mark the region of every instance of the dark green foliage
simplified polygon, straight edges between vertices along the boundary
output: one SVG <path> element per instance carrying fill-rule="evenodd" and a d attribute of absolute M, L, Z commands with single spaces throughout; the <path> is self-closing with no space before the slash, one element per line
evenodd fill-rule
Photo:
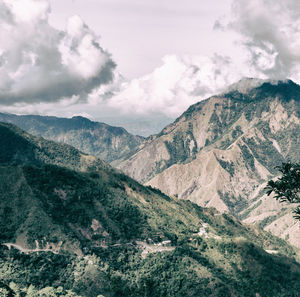
<path fill-rule="evenodd" d="M 236 140 L 237 138 L 243 134 L 243 131 L 242 131 L 240 126 L 238 124 L 232 132 L 232 139 Z"/>
<path fill-rule="evenodd" d="M 25 138 L 24 139 L 23 134 L 19 135 L 11 132 L 10 128 L 14 128 L 12 126 L 0 125 L 0 148 L 4 148 L 0 150 L 0 163 L 5 164 L 23 162 L 27 161 L 36 163 L 34 152 L 35 146 L 31 143 Z"/>
<path fill-rule="evenodd" d="M 259 227 L 262 229 L 268 225 L 270 224 L 277 219 L 278 219 L 278 216 L 276 215 L 272 215 L 274 216 L 269 216 L 265 218 L 259 222 Z"/>
<path fill-rule="evenodd" d="M 39 291 L 47 285 L 56 288 L 62 287 L 64 291 L 71 289 L 81 296 L 95 297 L 101 294 L 105 296 L 132 296 L 136 297 L 183 296 L 209 296 L 214 297 L 235 295 L 243 297 L 254 296 L 257 292 L 261 296 L 293 296 L 299 289 L 300 265 L 284 256 L 273 256 L 266 253 L 259 247 L 243 239 L 222 240 L 206 239 L 194 236 L 191 240 L 187 235 L 173 252 L 149 254 L 145 259 L 140 258 L 140 250 L 133 246 L 121 246 L 113 247 L 109 250 L 102 249 L 94 250 L 95 254 L 83 258 L 70 255 L 53 255 L 49 254 L 33 255 L 22 255 L 13 251 L 1 251 L 0 269 L 4 284 L 16 283 L 21 288 L 28 287 L 33 284 Z M 235 233 L 241 226 L 229 217 L 222 217 L 229 224 L 225 231 L 231 229 Z M 8 264 L 10 269 L 5 270 Z"/>
<path fill-rule="evenodd" d="M 219 159 L 217 158 L 218 161 L 222 168 L 226 170 L 231 176 L 233 176 L 235 172 L 234 167 L 234 163 L 232 162 L 228 162 L 221 159 Z"/>
<path fill-rule="evenodd" d="M 171 201 L 169 196 L 166 195 L 157 188 L 155 188 L 149 185 L 149 186 L 146 187 L 148 188 L 154 193 L 159 195 L 168 201 Z"/>
<path fill-rule="evenodd" d="M 280 171 L 281 175 L 277 180 L 270 180 L 268 183 L 266 188 L 268 196 L 274 192 L 274 198 L 282 202 L 294 203 L 299 204 L 300 202 L 300 163 L 294 163 L 287 162 L 289 163 L 283 163 L 281 166 L 275 167 Z M 296 219 L 300 220 L 300 207 L 297 207 L 294 211 Z"/>
<path fill-rule="evenodd" d="M 211 140 L 213 143 L 222 133 L 224 128 L 224 124 L 226 123 L 221 122 L 220 119 L 215 110 L 214 110 L 211 117 L 209 121 L 210 126 L 209 131 L 212 131 L 213 135 L 212 139 Z"/>
<path fill-rule="evenodd" d="M 277 83 L 267 82 L 263 82 L 260 86 L 251 89 L 245 94 L 235 90 L 229 92 L 224 95 L 227 98 L 232 98 L 237 101 L 243 101 L 247 103 L 260 100 L 265 100 L 269 98 L 275 98 L 278 96 L 282 100 L 288 102 L 292 100 L 299 101 L 300 95 L 300 88 L 297 84 L 290 80 L 284 81 L 278 81 Z"/>
<path fill-rule="evenodd" d="M 175 120 L 175 123 L 179 121 L 182 117 L 185 117 L 186 120 L 190 120 L 194 114 L 195 115 L 197 112 L 201 112 L 201 111 L 206 100 L 202 101 L 201 101 L 195 104 L 190 106 L 180 117 Z"/>
<path fill-rule="evenodd" d="M 189 125 L 189 128 L 185 134 L 179 131 L 173 136 L 173 140 L 169 142 L 170 141 L 165 141 L 165 144 L 167 148 L 170 155 L 170 158 L 165 166 L 168 167 L 176 163 L 182 163 L 194 159 L 198 150 L 196 141 L 193 134 L 193 129 L 192 125 Z M 190 149 L 190 145 L 191 141 L 193 143 L 193 147 L 192 152 Z M 166 168 L 164 166 L 161 170 Z"/>
<path fill-rule="evenodd" d="M 300 137 L 298 136 L 299 132 L 299 126 L 295 124 L 292 123 L 291 125 L 284 130 L 280 131 L 277 132 L 274 136 L 280 146 L 282 150 L 282 154 L 285 155 L 289 156 L 289 159 L 293 162 L 297 162 L 299 158 L 300 154 Z"/>
<path fill-rule="evenodd" d="M 220 149 L 225 150 L 232 144 L 232 140 L 228 138 L 225 138 L 227 139 L 221 141 L 221 143 L 219 147 Z"/>
<path fill-rule="evenodd" d="M 294 100 L 299 101 L 300 95 L 300 88 L 297 84 L 290 80 L 286 80 L 288 81 L 280 81 L 276 84 L 268 83 L 267 82 L 263 84 L 258 88 L 252 91 L 256 92 L 259 97 L 271 97 L 273 98 L 279 95 L 283 101 L 289 101 Z"/>
<path fill-rule="evenodd" d="M 15 292 L 6 284 L 0 281 L 0 296 L 7 297 L 13 297 L 15 296 Z"/>
<path fill-rule="evenodd" d="M 224 194 L 220 191 L 218 191 L 218 193 L 223 202 L 227 205 L 233 215 L 238 215 L 239 212 L 244 209 L 248 206 L 248 201 L 244 199 L 240 196 L 236 197 L 226 192 Z"/>
<path fill-rule="evenodd" d="M 184 141 L 184 138 L 180 135 L 176 134 L 174 137 L 172 142 L 170 142 L 166 141 L 165 143 L 167 148 L 169 152 L 171 157 L 169 163 L 171 164 L 178 163 L 176 162 L 180 163 L 184 161 L 188 158 L 189 154 L 189 153 L 186 149 Z"/>
<path fill-rule="evenodd" d="M 90 179 L 87 174 L 73 172 L 66 169 L 49 165 L 41 168 L 25 167 L 24 174 L 27 180 L 28 184 L 41 202 L 46 213 L 51 216 L 55 223 L 67 227 L 70 223 L 80 227 L 89 229 L 91 222 L 91 218 L 99 220 L 114 241 L 123 238 L 128 240 L 133 237 L 135 238 L 141 236 L 143 225 L 146 224 L 145 218 L 136 206 L 129 202 L 123 191 L 123 185 L 118 181 L 117 177 L 112 177 L 108 182 L 104 182 L 101 176 L 97 179 Z M 57 189 L 66 193 L 66 197 L 62 198 L 57 192 Z"/>
<path fill-rule="evenodd" d="M 205 146 L 209 146 L 211 142 L 210 143 L 209 139 L 206 139 L 205 142 Z"/>
<path fill-rule="evenodd" d="M 132 135 L 122 128 L 110 126 L 103 123 L 95 122 L 83 117 L 77 116 L 70 119 L 44 116 L 27 115 L 21 116 L 0 113 L 0 121 L 12 123 L 34 135 L 41 136 L 47 139 L 66 143 L 75 147 L 83 152 L 97 156 L 108 162 L 112 162 L 118 159 L 122 159 L 133 153 L 144 140 L 143 137 Z"/>
<path fill-rule="evenodd" d="M 248 147 L 245 145 L 239 145 L 240 148 L 244 159 L 246 162 L 246 164 L 248 168 L 249 169 L 253 171 L 255 171 L 255 167 L 254 158 Z"/>
<path fill-rule="evenodd" d="M 0 268 L 1 284 L 7 294 L 13 292 L 23 297 L 27 293 L 29 297 L 42 296 L 48 297 L 65 296 L 96 297 L 100 295 L 107 297 L 206 296 L 213 297 L 228 296 L 251 297 L 257 293 L 264 297 L 272 296 L 277 297 L 293 295 L 299 292 L 300 266 L 293 260 L 294 250 L 283 241 L 263 231 L 255 230 L 243 225 L 230 215 L 219 215 L 215 209 L 204 209 L 188 201 L 180 201 L 162 194 L 159 190 L 144 186 L 121 173 L 105 165 L 79 171 L 82 160 L 75 156 L 81 155 L 77 151 L 37 139 L 32 139 L 25 133 L 25 147 L 39 143 L 37 151 L 48 154 L 28 155 L 38 162 L 31 163 L 29 159 L 15 158 L 8 164 L 2 163 L 0 167 L 0 210 L 1 242 L 17 242 L 32 249 L 28 254 L 23 254 L 13 248 L 9 250 L 4 246 L 0 246 Z M 172 249 L 158 251 L 142 257 L 143 250 L 138 241 L 148 242 L 152 249 L 158 247 L 153 243 L 160 243 L 167 239 L 171 240 Z M 57 254 L 47 251 L 32 251 L 37 240 L 42 247 L 45 243 L 62 244 Z M 63 164 L 63 159 L 59 157 L 64 155 L 66 160 L 72 160 L 72 165 L 77 171 L 56 165 Z M 263 250 L 274 246 L 283 256 L 268 255 Z M 199 228 L 206 228 L 207 236 L 199 236 Z M 5 142 L 0 146 L 0 151 L 5 151 Z M 13 156 L 18 156 L 15 151 Z"/>
<path fill-rule="evenodd" d="M 276 173 L 276 169 L 275 171 L 274 168 L 279 163 L 283 161 L 283 157 L 273 145 L 271 141 L 266 138 L 266 140 L 264 141 L 258 138 L 252 139 L 254 138 L 249 138 L 247 139 L 243 138 L 244 140 L 247 144 L 255 158 L 265 167 L 272 173 Z M 244 152 L 245 152 L 245 156 L 248 155 L 245 148 L 243 148 Z M 250 155 L 249 158 L 251 158 Z"/>
<path fill-rule="evenodd" d="M 0 146 L 0 164 L 28 164 L 32 165 L 47 164 L 53 164 L 75 170 L 90 169 L 88 170 L 96 169 L 109 168 L 109 166 L 99 159 L 93 158 L 87 161 L 84 158 L 84 156 L 88 157 L 71 146 L 64 144 L 58 144 L 52 141 L 48 141 L 41 138 L 37 138 L 10 124 L 0 123 L 0 131 L 1 135 Z"/>
<path fill-rule="evenodd" d="M 45 254 L 35 255 L 23 255 L 13 250 L 1 252 L 0 269 L 5 284 L 9 284 L 13 281 L 21 288 L 28 287 L 33 284 L 39 291 L 46 286 L 57 288 L 61 286 L 65 290 L 71 289 L 81 296 L 95 297 L 101 294 L 105 296 L 155 296 L 211 296 L 253 296 L 256 292 L 263 296 L 281 296 L 282 292 L 296 293 L 299 288 L 300 266 L 290 259 L 266 254 L 263 250 L 246 240 L 234 240 L 234 235 L 244 234 L 249 237 L 254 236 L 249 229 L 246 234 L 241 224 L 231 217 L 225 215 L 217 218 L 215 227 L 218 235 L 229 236 L 232 240 L 223 240 L 207 239 L 195 236 L 187 235 L 177 241 L 177 248 L 171 252 L 151 254 L 144 259 L 140 258 L 140 250 L 133 245 L 122 245 L 105 249 L 98 248 L 93 250 L 95 254 L 83 258 L 68 254 L 62 255 Z"/>
<path fill-rule="evenodd" d="M 251 212 L 262 204 L 262 202 L 260 199 L 253 207 L 249 208 L 241 214 L 238 214 L 237 217 L 241 220 L 242 220 L 246 219 Z"/>
<path fill-rule="evenodd" d="M 244 108 L 246 106 L 244 102 L 240 102 L 238 103 L 233 100 L 224 100 L 221 104 L 217 104 L 216 108 L 217 106 L 220 110 L 219 116 L 215 108 L 213 112 L 211 117 L 209 121 L 209 127 L 208 131 L 211 131 L 212 133 L 211 139 L 207 140 L 206 145 L 214 143 L 220 139 L 222 140 L 219 146 L 220 149 L 226 149 L 243 133 L 240 126 L 232 127 L 235 123 L 241 116 Z M 223 136 L 228 135 L 226 138 Z"/>

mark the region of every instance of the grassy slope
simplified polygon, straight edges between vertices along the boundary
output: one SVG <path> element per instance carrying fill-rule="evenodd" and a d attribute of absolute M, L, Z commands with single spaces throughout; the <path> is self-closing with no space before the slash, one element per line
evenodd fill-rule
<path fill-rule="evenodd" d="M 55 141 L 71 145 L 86 153 L 94 155 L 108 162 L 112 162 L 118 159 L 123 159 L 131 152 L 135 150 L 138 145 L 144 141 L 143 137 L 133 135 L 127 132 L 124 128 L 111 126 L 103 123 L 90 121 L 89 119 L 81 117 L 74 117 L 70 119 L 45 116 L 26 115 L 20 116 L 0 113 L 0 121 L 14 124 L 31 134 Z"/>
<path fill-rule="evenodd" d="M 1 250 L 0 273 L 4 284 L 16 283 L 19 288 L 28 288 L 30 283 L 39 289 L 48 286 L 62 286 L 84 296 L 147 296 L 254 296 L 258 293 L 262 296 L 297 296 L 299 289 L 300 266 L 293 260 L 294 250 L 283 241 L 253 227 L 245 226 L 229 215 L 221 215 L 212 209 L 204 209 L 189 202 L 167 197 L 154 189 L 145 187 L 126 176 L 108 167 L 102 166 L 91 171 L 81 172 L 57 166 L 57 159 L 48 156 L 47 162 L 56 164 L 46 164 L 42 162 L 41 154 L 32 154 L 28 147 L 40 143 L 39 152 L 49 152 L 49 146 L 60 152 L 70 148 L 30 137 L 14 127 L 3 125 L 0 133 L 7 132 L 6 139 L 10 139 L 12 148 L 17 148 L 10 156 L 11 162 L 1 161 L 0 172 L 1 214 L 0 218 L 1 242 L 15 242 L 33 248 L 37 239 L 41 246 L 47 243 L 56 244 L 62 240 L 62 247 L 58 255 L 50 253 L 43 253 L 23 255 L 13 250 L 9 251 L 3 246 Z M 145 241 L 148 237 L 157 242 L 168 239 L 172 241 L 173 251 L 150 254 L 145 258 L 141 257 L 141 248 L 136 244 L 136 240 Z M 66 160 L 74 160 L 72 167 L 82 169 L 82 160 L 66 153 Z M 2 157 L 7 149 L 7 142 L 1 142 L 0 150 Z M 264 250 L 277 250 L 279 255 L 270 255 Z M 207 235 L 198 236 L 199 229 L 204 227 Z M 71 150 L 76 156 L 81 153 Z"/>

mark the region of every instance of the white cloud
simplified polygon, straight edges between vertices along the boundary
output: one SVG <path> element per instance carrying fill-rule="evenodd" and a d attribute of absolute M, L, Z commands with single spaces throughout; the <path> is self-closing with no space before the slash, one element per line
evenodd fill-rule
<path fill-rule="evenodd" d="M 82 78 L 87 79 L 97 76 L 102 67 L 108 63 L 110 58 L 108 54 L 99 46 L 96 41 L 96 37 L 89 29 L 84 23 L 79 16 L 74 16 L 69 19 L 67 30 L 67 33 L 61 41 L 58 47 L 61 55 L 62 64 L 67 67 L 67 68 L 71 74 L 75 74 Z"/>
<path fill-rule="evenodd" d="M 249 54 L 250 67 L 252 67 L 254 72 L 265 75 L 265 77 L 275 79 L 284 79 L 288 77 L 300 82 L 299 70 L 300 54 L 300 4 L 299 0 L 253 0 L 249 1 L 245 0 L 233 0 L 231 19 L 226 27 L 238 32 L 242 38 L 241 43 Z"/>
<path fill-rule="evenodd" d="M 184 56 L 168 55 L 163 58 L 163 64 L 157 68 L 150 74 L 138 79 L 133 79 L 131 82 L 122 84 L 120 92 L 114 96 L 109 101 L 109 105 L 122 110 L 127 113 L 133 112 L 138 113 L 162 112 L 168 116 L 177 116 L 192 104 L 224 90 L 228 85 L 236 81 L 240 76 L 235 66 L 228 58 L 216 55 L 211 58 L 196 56 Z"/>
<path fill-rule="evenodd" d="M 48 14 L 50 11 L 50 7 L 49 3 L 45 1 L 19 0 L 13 0 L 15 1 L 7 0 L 3 0 L 3 1 L 7 8 L 11 11 L 12 15 L 14 15 L 17 22 L 30 22 L 33 20 L 47 20 L 48 16 Z"/>
<path fill-rule="evenodd" d="M 61 98 L 60 102 L 51 103 L 42 101 L 31 104 L 22 102 L 11 105 L 0 105 L 0 111 L 16 114 L 32 114 L 49 115 L 60 114 L 60 116 L 65 116 L 69 117 L 72 114 L 71 110 L 81 103 L 79 101 L 79 96 L 74 95 L 69 98 Z M 66 115 L 66 110 L 68 111 Z"/>
<path fill-rule="evenodd" d="M 284 79 L 288 77 L 300 83 L 300 0 L 250 0 L 233 0 L 232 14 L 216 22 L 215 28 L 234 31 L 238 34 L 240 43 L 244 49 L 246 64 L 239 60 L 237 56 L 227 57 L 217 54 L 211 57 L 183 55 L 168 55 L 163 58 L 162 64 L 151 73 L 130 81 L 125 81 L 115 70 L 115 65 L 108 52 L 101 47 L 99 38 L 84 22 L 80 17 L 75 15 L 69 19 L 65 30 L 57 30 L 49 24 L 50 7 L 47 0 L 0 0 L 0 109 L 20 113 L 58 114 L 59 109 L 66 110 L 67 114 L 86 112 L 93 115 L 106 111 L 111 112 L 118 116 L 120 111 L 127 114 L 144 114 L 163 113 L 171 118 L 177 116 L 192 104 L 225 90 L 227 86 L 237 81 L 244 76 L 275 79 Z M 133 45 L 129 36 L 123 35 L 126 40 Z M 155 43 L 151 51 L 155 52 Z"/>
<path fill-rule="evenodd" d="M 10 105 L 22 102 L 26 103 L 43 102 L 54 102 L 66 97 L 79 96 L 82 100 L 95 88 L 112 81 L 115 65 L 111 58 L 109 53 L 100 46 L 99 39 L 77 15 L 69 18 L 66 31 L 58 30 L 49 25 L 48 20 L 50 9 L 48 1 L 44 0 L 3 0 L 0 4 L 0 105 Z"/>

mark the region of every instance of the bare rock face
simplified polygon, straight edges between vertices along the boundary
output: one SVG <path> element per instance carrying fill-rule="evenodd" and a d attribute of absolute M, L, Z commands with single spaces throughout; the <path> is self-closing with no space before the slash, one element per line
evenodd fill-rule
<path fill-rule="evenodd" d="M 202 206 L 213 207 L 222 212 L 228 212 L 249 223 L 255 223 L 281 237 L 289 240 L 293 245 L 300 245 L 300 228 L 296 226 L 289 206 L 280 204 L 265 195 L 264 187 L 267 181 L 278 174 L 275 167 L 288 160 L 299 161 L 300 157 L 300 148 L 299 144 L 300 134 L 300 87 L 291 81 L 270 81 L 255 85 L 251 88 L 243 88 L 243 92 L 238 88 L 231 87 L 227 93 L 207 99 L 192 106 L 172 124 L 168 126 L 159 134 L 147 140 L 139 150 L 128 160 L 120 164 L 119 168 L 132 177 L 142 182 L 157 188 L 169 195 L 175 195 L 182 199 L 188 199 Z"/>

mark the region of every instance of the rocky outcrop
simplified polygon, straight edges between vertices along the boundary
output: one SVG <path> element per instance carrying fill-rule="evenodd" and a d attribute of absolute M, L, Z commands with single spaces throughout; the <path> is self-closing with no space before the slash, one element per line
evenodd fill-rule
<path fill-rule="evenodd" d="M 295 239 L 300 237 L 300 229 L 295 228 L 295 223 L 289 209 L 285 206 L 264 195 L 266 182 L 278 174 L 275 167 L 283 161 L 290 160 L 298 161 L 300 157 L 300 121 L 299 117 L 300 103 L 300 87 L 291 81 L 277 82 L 265 82 L 256 87 L 245 89 L 241 92 L 231 87 L 230 91 L 219 96 L 215 96 L 192 106 L 172 124 L 165 128 L 162 133 L 154 137 L 141 149 L 128 160 L 122 163 L 119 168 L 136 179 L 159 189 L 169 195 L 174 195 L 182 199 L 188 199 L 202 206 L 212 206 L 223 212 L 228 212 L 248 222 L 259 224 L 266 229 L 287 238 L 293 243 L 299 245 Z"/>

